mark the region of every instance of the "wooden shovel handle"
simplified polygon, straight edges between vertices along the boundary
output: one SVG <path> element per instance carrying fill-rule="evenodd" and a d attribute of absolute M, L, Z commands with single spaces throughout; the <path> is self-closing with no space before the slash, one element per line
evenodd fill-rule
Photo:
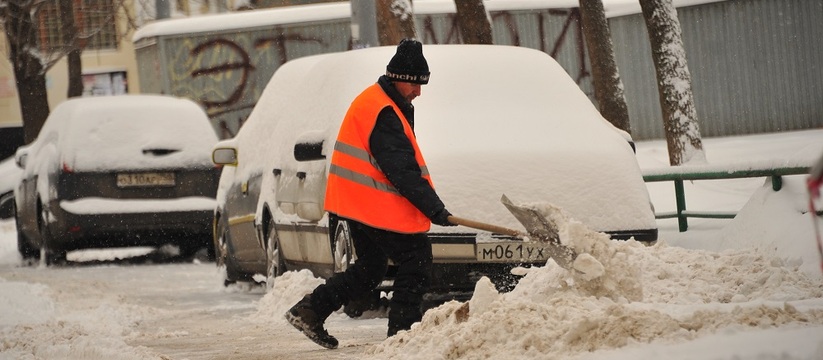
<path fill-rule="evenodd" d="M 520 231 L 500 226 L 485 223 L 473 220 L 462 218 L 454 216 L 450 216 L 446 219 L 454 224 L 468 227 L 479 230 L 489 231 L 489 232 L 507 235 L 518 237 L 523 237 L 527 235 Z"/>

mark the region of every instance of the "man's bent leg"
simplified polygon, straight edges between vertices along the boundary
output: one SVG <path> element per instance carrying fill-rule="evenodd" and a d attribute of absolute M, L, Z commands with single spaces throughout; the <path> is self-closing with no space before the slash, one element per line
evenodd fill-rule
<path fill-rule="evenodd" d="M 354 264 L 341 273 L 337 273 L 316 288 L 288 311 L 285 316 L 289 322 L 313 341 L 326 348 L 336 348 L 338 343 L 334 337 L 328 334 L 323 325 L 328 316 L 350 300 L 365 296 L 373 290 L 382 279 L 385 273 L 387 260 L 386 256 L 379 247 L 374 245 L 369 233 L 363 232 L 358 223 L 350 222 L 353 241 L 358 257 Z"/>

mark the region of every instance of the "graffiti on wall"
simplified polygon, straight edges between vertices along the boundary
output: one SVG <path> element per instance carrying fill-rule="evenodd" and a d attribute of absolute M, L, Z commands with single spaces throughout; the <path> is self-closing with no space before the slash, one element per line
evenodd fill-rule
<path fill-rule="evenodd" d="M 311 26 L 289 26 L 169 39 L 164 46 L 169 65 L 168 72 L 170 91 L 173 95 L 191 98 L 203 105 L 219 130 L 221 138 L 233 137 L 248 116 L 273 73 L 282 64 L 292 59 L 304 56 L 352 49 L 352 41 L 349 31 L 349 20 L 345 19 L 338 22 Z M 578 9 L 552 9 L 539 11 L 515 12 L 500 11 L 492 13 L 495 43 L 502 45 L 526 46 L 546 52 L 557 59 L 579 84 L 590 75 L 586 67 L 584 43 Z M 428 44 L 456 44 L 461 42 L 455 14 L 418 15 L 417 21 L 421 40 Z"/>
<path fill-rule="evenodd" d="M 171 39 L 165 45 L 169 66 L 168 73 L 170 92 L 174 95 L 190 98 L 200 103 L 207 111 L 220 133 L 221 138 L 232 137 L 248 116 L 272 74 L 280 65 L 294 58 L 320 53 L 345 50 L 350 47 L 348 38 L 342 39 L 343 46 L 335 46 L 340 40 L 333 36 L 327 36 L 297 29 L 276 28 Z"/>

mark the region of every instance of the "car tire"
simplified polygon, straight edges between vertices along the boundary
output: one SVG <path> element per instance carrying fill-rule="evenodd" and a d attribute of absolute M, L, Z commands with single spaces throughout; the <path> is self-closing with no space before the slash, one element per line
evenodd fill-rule
<path fill-rule="evenodd" d="M 211 262 L 215 262 L 217 257 L 215 242 L 213 234 L 212 236 L 212 240 L 210 241 L 210 245 L 206 247 L 207 253 L 206 251 L 207 260 Z"/>
<path fill-rule="evenodd" d="M 33 245 L 29 240 L 23 233 L 19 220 L 16 215 L 16 210 L 15 213 L 15 221 L 17 232 L 17 243 L 18 251 L 21 256 L 22 260 L 27 263 L 35 261 L 39 261 L 40 257 L 40 252 L 38 248 Z"/>
<path fill-rule="evenodd" d="M 271 290 L 274 286 L 277 277 L 281 275 L 286 271 L 280 248 L 279 238 L 276 231 L 274 219 L 270 219 L 267 228 L 266 236 L 267 268 L 267 273 L 266 284 L 267 290 Z"/>
<path fill-rule="evenodd" d="M 240 278 L 240 276 L 237 267 L 231 259 L 229 252 L 227 241 L 228 235 L 228 230 L 224 229 L 221 233 L 215 244 L 216 262 L 217 266 L 223 273 L 224 286 L 228 286 L 237 282 Z"/>
<path fill-rule="evenodd" d="M 356 255 L 353 243 L 351 237 L 351 232 L 347 221 L 340 220 L 337 224 L 332 251 L 334 266 L 334 273 L 345 272 L 348 267 L 356 261 Z"/>
<path fill-rule="evenodd" d="M 15 215 L 14 202 L 15 204 L 13 193 L 8 191 L 7 193 L 0 195 L 0 219 L 7 219 L 12 217 Z"/>
<path fill-rule="evenodd" d="M 38 225 L 41 238 L 41 260 L 46 264 L 44 265 L 49 266 L 66 263 L 67 258 L 67 252 L 59 248 L 55 245 L 55 241 L 48 226 L 47 227 L 49 216 L 50 216 L 47 210 L 41 205 L 40 208 L 40 215 Z"/>
<path fill-rule="evenodd" d="M 40 252 L 37 248 L 30 244 L 27 238 L 21 232 L 17 232 L 17 241 L 18 251 L 21 257 L 24 262 L 40 260 Z"/>
<path fill-rule="evenodd" d="M 202 250 L 208 253 L 208 249 L 212 247 L 211 245 L 212 241 L 201 235 L 192 235 L 187 237 L 181 237 L 182 241 L 177 244 L 179 251 L 177 258 L 185 260 L 189 260 L 199 256 L 198 253 Z"/>

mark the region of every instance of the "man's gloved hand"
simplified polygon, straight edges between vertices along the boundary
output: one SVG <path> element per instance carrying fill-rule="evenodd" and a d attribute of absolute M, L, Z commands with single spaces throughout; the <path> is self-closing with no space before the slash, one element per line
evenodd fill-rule
<path fill-rule="evenodd" d="M 442 226 L 456 226 L 456 224 L 454 224 L 448 221 L 448 217 L 452 215 L 451 213 L 444 208 L 433 215 L 431 219 L 432 223 Z"/>

